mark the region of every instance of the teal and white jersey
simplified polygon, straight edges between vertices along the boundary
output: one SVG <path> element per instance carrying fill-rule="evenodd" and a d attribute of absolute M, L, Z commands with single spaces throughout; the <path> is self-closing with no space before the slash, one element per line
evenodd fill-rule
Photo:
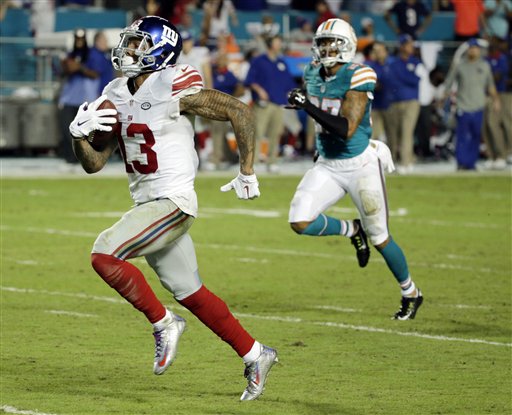
<path fill-rule="evenodd" d="M 370 115 L 373 98 L 373 93 L 377 78 L 376 74 L 372 68 L 363 64 L 345 63 L 334 76 L 323 78 L 320 73 L 321 65 L 310 64 L 305 67 L 304 78 L 307 90 L 308 98 L 314 105 L 333 115 L 339 115 L 346 93 L 350 90 L 366 92 L 369 98 L 362 121 L 353 135 L 349 140 L 344 140 L 339 136 L 326 131 L 316 122 L 316 143 L 317 149 L 322 156 L 328 159 L 343 159 L 355 157 L 363 152 L 369 144 L 369 140 L 372 132 Z"/>

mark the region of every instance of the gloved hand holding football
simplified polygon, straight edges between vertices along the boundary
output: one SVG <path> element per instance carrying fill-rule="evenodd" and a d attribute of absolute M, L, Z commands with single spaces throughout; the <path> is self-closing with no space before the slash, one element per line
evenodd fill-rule
<path fill-rule="evenodd" d="M 69 131 L 74 138 L 79 139 L 89 136 L 93 131 L 102 131 L 109 132 L 113 130 L 113 126 L 118 123 L 117 111 L 113 105 L 109 107 L 111 108 L 97 109 L 108 100 L 106 95 L 103 95 L 88 105 L 87 101 L 81 105 L 75 118 L 69 127 Z M 104 104 L 103 107 L 107 107 Z"/>

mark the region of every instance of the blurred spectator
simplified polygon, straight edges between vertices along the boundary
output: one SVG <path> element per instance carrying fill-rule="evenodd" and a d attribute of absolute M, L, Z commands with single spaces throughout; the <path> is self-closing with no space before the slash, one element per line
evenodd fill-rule
<path fill-rule="evenodd" d="M 451 1 L 452 0 L 433 0 L 433 4 L 432 9 L 435 12 L 452 12 L 454 11 L 454 7 Z"/>
<path fill-rule="evenodd" d="M 455 156 L 458 170 L 475 170 L 477 161 L 479 157 L 479 151 L 483 121 L 483 115 L 488 93 L 493 101 L 493 109 L 498 112 L 502 110 L 489 64 L 482 59 L 480 46 L 477 39 L 471 39 L 466 42 L 467 51 L 460 61 L 452 64 L 444 85 L 447 97 L 454 83 L 457 83 L 456 97 L 457 117 Z"/>
<path fill-rule="evenodd" d="M 311 21 L 301 16 L 297 17 L 297 27 L 291 30 L 289 38 L 291 42 L 308 43 L 308 44 L 312 43 L 314 35 L 313 27 Z"/>
<path fill-rule="evenodd" d="M 507 90 L 507 84 L 509 73 L 509 63 L 507 57 L 501 49 L 501 41 L 498 37 L 494 36 L 491 40 L 488 54 L 486 60 L 490 65 L 496 87 L 501 103 L 501 111 L 495 111 L 494 106 L 492 101 L 488 101 L 486 107 L 484 114 L 484 127 L 483 132 L 488 151 L 489 159 L 488 167 L 498 169 L 506 168 L 506 160 L 512 155 L 510 143 L 512 139 L 512 107 L 511 94 Z"/>
<path fill-rule="evenodd" d="M 291 3 L 291 0 L 266 0 L 267 5 L 267 9 L 272 12 L 285 12 L 289 11 Z"/>
<path fill-rule="evenodd" d="M 177 26 L 182 24 L 182 16 L 193 8 L 195 7 L 195 0 L 145 0 L 146 15 L 155 15 L 166 19 Z"/>
<path fill-rule="evenodd" d="M 227 144 L 226 135 L 232 131 L 230 122 L 224 121 L 211 121 L 210 126 L 213 148 L 209 160 L 211 164 L 209 167 L 213 169 L 218 170 L 228 163 L 234 161 L 230 155 L 230 150 Z M 225 53 L 218 53 L 215 64 L 212 70 L 213 84 L 213 88 L 236 97 L 241 97 L 244 93 L 244 86 L 228 68 L 228 55 Z"/>
<path fill-rule="evenodd" d="M 236 26 L 238 25 L 238 20 L 236 11 L 231 0 L 207 0 L 203 5 L 203 15 L 202 30 L 203 36 L 202 43 L 211 47 L 215 44 L 216 40 L 220 34 L 230 34 L 230 18 L 232 24 Z"/>
<path fill-rule="evenodd" d="M 485 23 L 484 8 L 482 0 L 451 0 L 455 11 L 455 20 L 454 24 L 455 40 L 461 41 L 465 41 L 479 36 L 481 27 L 485 27 Z"/>
<path fill-rule="evenodd" d="M 417 139 L 416 153 L 419 158 L 424 159 L 429 159 L 432 155 L 430 147 L 430 141 L 432 134 L 432 118 L 434 107 L 433 107 L 436 89 L 432 83 L 429 69 L 425 63 L 421 62 L 418 67 L 416 72 L 420 79 L 419 86 L 419 101 L 420 107 L 417 122 L 415 128 L 414 134 Z"/>
<path fill-rule="evenodd" d="M 94 37 L 94 44 L 89 53 L 89 60 L 91 67 L 95 69 L 99 76 L 100 80 L 98 90 L 98 97 L 102 94 L 103 89 L 114 77 L 114 73 L 111 61 L 110 50 L 108 46 L 107 38 L 104 32 L 98 31 Z"/>
<path fill-rule="evenodd" d="M 315 9 L 317 13 L 317 17 L 315 23 L 315 27 L 318 27 L 322 23 L 329 19 L 338 17 L 331 11 L 331 10 L 326 0 L 317 0 L 315 7 Z"/>
<path fill-rule="evenodd" d="M 181 53 L 177 61 L 178 64 L 189 64 L 198 70 L 203 80 L 204 86 L 207 88 L 211 88 L 213 83 L 212 80 L 210 51 L 205 47 L 195 45 L 195 40 L 190 32 L 182 31 L 181 34 L 183 44 Z"/>
<path fill-rule="evenodd" d="M 8 9 L 17 6 L 14 6 L 14 1 L 12 0 L 6 0 L 2 2 L 0 2 L 0 23 L 4 19 Z"/>
<path fill-rule="evenodd" d="M 60 155 L 69 163 L 77 163 L 72 147 L 72 138 L 69 132 L 69 125 L 75 117 L 82 102 L 93 102 L 99 95 L 99 91 L 100 79 L 98 62 L 91 54 L 87 43 L 85 30 L 81 29 L 77 29 L 74 33 L 73 49 L 62 62 L 62 70 L 66 78 L 63 82 L 58 104 L 59 108 L 59 120 L 61 131 L 61 140 L 59 148 Z"/>
<path fill-rule="evenodd" d="M 346 22 L 350 24 L 352 24 L 352 18 L 350 13 L 345 11 L 341 11 L 343 12 L 340 12 L 338 17 Z"/>
<path fill-rule="evenodd" d="M 509 32 L 509 20 L 512 20 L 512 0 L 485 0 L 484 5 L 484 14 L 486 18 L 486 25 L 487 33 L 489 37 L 495 36 L 501 39 L 507 39 Z"/>
<path fill-rule="evenodd" d="M 212 88 L 213 84 L 210 50 L 204 46 L 196 46 L 195 41 L 190 32 L 184 31 L 180 33 L 182 38 L 182 50 L 177 61 L 178 64 L 188 64 L 198 70 L 203 80 L 204 88 Z M 199 168 L 203 168 L 204 163 L 208 158 L 212 148 L 207 145 L 209 143 L 209 139 L 210 120 L 202 117 L 195 117 L 195 144 L 201 164 Z"/>
<path fill-rule="evenodd" d="M 247 31 L 251 34 L 253 38 L 249 41 L 248 45 L 248 49 L 256 49 L 260 53 L 265 53 L 267 49 L 266 44 L 266 38 L 274 36 L 278 34 L 280 29 L 280 25 L 274 21 L 273 15 L 267 14 L 263 14 L 261 18 L 261 22 L 249 22 L 247 25 Z"/>
<path fill-rule="evenodd" d="M 409 34 L 413 39 L 417 39 L 421 35 L 431 22 L 432 16 L 429 10 L 421 0 L 400 0 L 391 8 L 385 13 L 385 20 L 393 31 L 398 34 Z M 395 17 L 398 24 L 396 24 L 392 17 Z"/>
<path fill-rule="evenodd" d="M 395 3 L 395 0 L 374 0 L 369 4 L 368 8 L 368 12 L 372 13 L 373 14 L 383 15 L 391 8 L 392 8 Z"/>
<path fill-rule="evenodd" d="M 390 121 L 390 115 L 389 111 L 390 101 L 389 81 L 390 73 L 390 59 L 386 45 L 384 43 L 377 41 L 370 46 L 370 52 L 368 58 L 364 63 L 373 68 L 377 76 L 377 81 L 374 92 L 374 98 L 372 104 L 372 110 L 371 114 L 372 122 L 372 138 L 380 140 L 386 139 L 388 142 Z"/>
<path fill-rule="evenodd" d="M 4 18 L 8 8 L 24 8 L 29 10 L 30 14 L 30 22 L 31 34 L 34 36 L 44 33 L 53 33 L 55 29 L 55 18 L 56 20 L 54 0 L 40 0 L 36 1 L 24 0 L 5 0 L 0 3 L 0 23 Z"/>
<path fill-rule="evenodd" d="M 191 13 L 187 12 L 181 16 L 181 20 L 179 24 L 176 26 L 181 34 L 181 32 L 189 32 L 194 39 L 199 39 L 201 34 L 200 32 L 200 28 L 199 28 L 194 25 L 193 16 Z"/>
<path fill-rule="evenodd" d="M 274 173 L 278 172 L 277 161 L 280 139 L 284 129 L 284 105 L 287 105 L 287 97 L 288 91 L 296 87 L 296 83 L 291 75 L 285 62 L 281 57 L 282 49 L 282 38 L 279 35 L 267 38 L 267 52 L 255 58 L 251 61 L 250 67 L 244 84 L 251 89 L 253 98 L 256 121 L 256 139 L 260 147 L 262 138 L 267 138 L 269 143 L 267 163 L 267 171 Z"/>
<path fill-rule="evenodd" d="M 414 130 L 416 125 L 420 107 L 418 99 L 419 97 L 419 83 L 420 79 L 416 72 L 420 61 L 415 55 L 415 50 L 414 39 L 408 34 L 402 34 L 399 38 L 399 48 L 397 56 L 392 59 L 389 65 L 389 71 L 391 75 L 388 79 L 390 86 L 391 105 L 389 110 L 391 122 L 389 129 L 389 139 L 388 143 L 394 159 L 400 161 L 396 171 L 401 174 L 406 174 L 412 172 L 414 160 Z"/>
<path fill-rule="evenodd" d="M 342 5 L 344 10 L 346 10 L 350 12 L 354 12 L 361 13 L 370 12 L 371 4 L 375 1 L 373 0 L 343 0 Z M 336 11 L 332 6 L 331 9 L 336 13 L 337 13 L 337 9 Z"/>
<path fill-rule="evenodd" d="M 351 0 L 326 0 L 327 4 L 328 4 L 330 9 L 335 15 L 338 14 L 341 9 L 342 3 L 345 9 L 345 4 Z M 354 0 L 356 1 L 365 2 L 370 0 Z"/>
<path fill-rule="evenodd" d="M 266 0 L 232 0 L 236 10 L 245 11 L 261 11 L 266 9 Z"/>
<path fill-rule="evenodd" d="M 374 30 L 374 20 L 370 17 L 365 17 L 361 19 L 361 33 L 357 37 L 357 50 L 361 51 L 363 50 L 375 41 Z"/>

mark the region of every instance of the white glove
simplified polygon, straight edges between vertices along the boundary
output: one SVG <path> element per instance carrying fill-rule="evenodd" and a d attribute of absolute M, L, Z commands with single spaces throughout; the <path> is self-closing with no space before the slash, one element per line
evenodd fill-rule
<path fill-rule="evenodd" d="M 114 109 L 96 109 L 107 99 L 107 95 L 103 95 L 90 104 L 84 102 L 80 107 L 77 114 L 69 127 L 69 131 L 74 138 L 79 138 L 88 137 L 91 132 L 96 130 L 103 131 L 112 131 L 112 126 L 103 124 L 115 124 L 118 119 L 108 116 L 116 115 L 117 111 Z"/>
<path fill-rule="evenodd" d="M 227 192 L 234 189 L 239 199 L 254 199 L 260 196 L 259 185 L 257 178 L 255 174 L 250 175 L 246 175 L 239 173 L 237 177 L 230 182 L 222 186 L 220 189 L 223 192 Z"/>

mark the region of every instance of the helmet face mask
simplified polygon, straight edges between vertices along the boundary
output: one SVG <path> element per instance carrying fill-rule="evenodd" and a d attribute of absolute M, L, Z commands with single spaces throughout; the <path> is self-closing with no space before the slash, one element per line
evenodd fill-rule
<path fill-rule="evenodd" d="M 182 40 L 176 28 L 166 20 L 155 16 L 146 16 L 136 21 L 130 26 L 121 32 L 121 39 L 117 47 L 112 50 L 111 60 L 115 69 L 120 71 L 126 76 L 132 78 L 144 73 L 161 70 L 176 63 L 182 48 Z"/>
<path fill-rule="evenodd" d="M 338 63 L 346 63 L 352 61 L 355 55 L 357 44 L 357 39 L 354 31 L 351 25 L 340 19 L 330 19 L 319 26 L 314 37 L 312 50 L 314 59 L 319 62 L 324 66 L 328 68 L 332 67 Z"/>

